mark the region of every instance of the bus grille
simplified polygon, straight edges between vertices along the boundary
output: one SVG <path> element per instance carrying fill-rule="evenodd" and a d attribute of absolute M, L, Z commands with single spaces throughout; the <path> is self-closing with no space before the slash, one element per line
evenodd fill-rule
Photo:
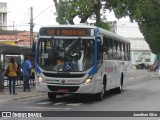
<path fill-rule="evenodd" d="M 68 90 L 68 92 L 76 92 L 79 88 L 79 86 L 56 86 L 48 85 L 49 90 L 57 92 L 57 91 L 61 89 L 64 90 Z"/>
<path fill-rule="evenodd" d="M 85 74 L 76 74 L 62 73 L 51 73 L 43 72 L 43 74 L 47 77 L 51 77 L 64 78 L 80 78 L 85 76 Z"/>

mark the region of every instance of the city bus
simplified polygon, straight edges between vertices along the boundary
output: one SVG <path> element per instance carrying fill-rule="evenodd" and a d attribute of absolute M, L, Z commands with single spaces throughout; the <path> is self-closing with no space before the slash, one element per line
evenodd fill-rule
<path fill-rule="evenodd" d="M 95 26 L 83 25 L 59 25 L 55 26 L 45 26 L 40 28 L 38 38 L 36 45 L 35 75 L 36 87 L 36 92 L 45 92 L 48 94 L 48 98 L 52 100 L 56 99 L 57 95 L 74 94 L 85 94 L 94 95 L 96 100 L 102 100 L 106 91 L 113 89 L 115 89 L 117 93 L 121 93 L 123 86 L 130 77 L 130 42 L 126 39 L 122 37 L 101 28 Z"/>

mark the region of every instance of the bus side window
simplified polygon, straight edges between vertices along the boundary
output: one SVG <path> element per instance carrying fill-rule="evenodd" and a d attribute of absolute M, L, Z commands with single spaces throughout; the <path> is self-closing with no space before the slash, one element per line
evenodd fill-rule
<path fill-rule="evenodd" d="M 130 46 L 131 45 L 127 44 L 127 57 L 128 59 L 126 60 L 130 60 Z"/>
<path fill-rule="evenodd" d="M 103 59 L 106 60 L 108 59 L 108 55 L 107 42 L 107 37 L 103 36 L 103 48 L 104 46 L 103 55 Z"/>
<path fill-rule="evenodd" d="M 97 54 L 98 60 L 98 65 L 101 65 L 102 63 L 103 57 L 103 53 L 104 49 L 103 46 L 99 40 L 98 42 L 98 50 Z"/>
<path fill-rule="evenodd" d="M 121 50 L 122 60 L 125 60 L 125 43 L 122 43 L 122 48 L 121 46 L 122 49 Z"/>
<path fill-rule="evenodd" d="M 107 46 L 107 56 L 110 61 L 113 57 L 113 50 L 112 39 L 107 38 L 107 44 L 106 42 Z"/>
<path fill-rule="evenodd" d="M 117 42 L 117 59 L 120 60 L 121 60 L 121 52 L 120 50 L 121 46 L 120 48 L 121 44 L 120 42 Z"/>
<path fill-rule="evenodd" d="M 113 60 L 116 60 L 117 58 L 117 43 L 114 39 L 113 44 Z"/>

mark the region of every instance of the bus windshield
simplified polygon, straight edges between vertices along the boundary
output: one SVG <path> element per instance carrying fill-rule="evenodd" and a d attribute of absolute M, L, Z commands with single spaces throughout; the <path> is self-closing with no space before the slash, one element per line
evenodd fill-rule
<path fill-rule="evenodd" d="M 89 69 L 93 66 L 94 50 L 94 40 L 92 39 L 80 39 L 82 38 L 74 39 L 65 39 L 47 38 L 41 38 L 40 40 L 39 38 L 38 49 L 38 65 L 43 69 L 47 71 L 64 72 L 76 72 L 85 71 Z"/>

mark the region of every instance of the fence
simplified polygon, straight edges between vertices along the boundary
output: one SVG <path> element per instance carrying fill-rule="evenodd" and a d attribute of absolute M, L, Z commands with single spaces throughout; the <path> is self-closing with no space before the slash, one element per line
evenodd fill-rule
<path fill-rule="evenodd" d="M 20 86 L 23 85 L 23 76 L 21 76 L 19 80 L 18 78 L 15 83 L 16 86 Z M 8 87 L 9 85 L 9 78 L 8 77 L 4 77 L 4 87 Z M 34 85 L 35 83 L 35 79 L 32 77 L 30 77 L 29 84 Z"/>

